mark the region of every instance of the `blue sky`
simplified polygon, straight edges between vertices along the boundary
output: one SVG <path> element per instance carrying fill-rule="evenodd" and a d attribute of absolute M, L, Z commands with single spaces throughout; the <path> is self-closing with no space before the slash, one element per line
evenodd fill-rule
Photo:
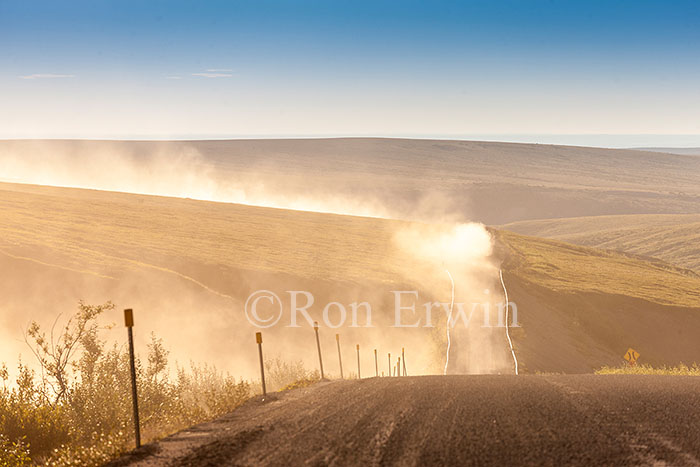
<path fill-rule="evenodd" d="M 0 1 L 0 137 L 214 137 L 268 135 L 348 135 L 415 136 L 597 134 L 697 135 L 700 127 L 700 2 L 600 1 L 254 1 L 198 2 L 168 1 Z"/>

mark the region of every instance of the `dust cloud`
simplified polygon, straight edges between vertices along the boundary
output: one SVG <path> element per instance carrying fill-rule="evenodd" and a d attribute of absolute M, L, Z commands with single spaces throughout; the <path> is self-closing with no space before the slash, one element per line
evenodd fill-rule
<path fill-rule="evenodd" d="M 372 217 L 390 217 L 390 210 L 385 208 L 380 201 L 368 199 L 359 200 L 343 192 L 322 189 L 324 193 L 311 193 L 313 187 L 306 185 L 312 183 L 302 174 L 287 173 L 288 167 L 257 166 L 253 155 L 250 168 L 236 170 L 204 157 L 194 148 L 184 145 L 151 144 L 142 151 L 138 147 L 127 149 L 116 143 L 100 142 L 99 146 L 83 146 L 76 142 L 64 143 L 60 142 L 20 141 L 0 145 L 0 181 L 51 186 L 89 189 L 182 198 L 305 211 Z M 288 180 L 296 180 L 292 185 Z"/>
<path fill-rule="evenodd" d="M 444 352 L 443 361 L 450 362 L 444 367 L 449 374 L 489 374 L 507 371 L 509 363 L 505 351 L 504 328 L 498 325 L 504 321 L 498 316 L 503 298 L 499 291 L 497 281 L 499 268 L 493 256 L 493 238 L 483 225 L 475 223 L 437 224 L 427 225 L 417 224 L 400 230 L 395 237 L 395 242 L 404 253 L 415 260 L 412 269 L 416 280 L 420 281 L 442 303 L 435 311 L 437 327 L 442 331 L 439 341 Z M 454 303 L 452 307 L 452 290 L 454 282 Z M 448 350 L 448 329 L 450 345 Z"/>
<path fill-rule="evenodd" d="M 420 286 L 420 301 L 415 310 L 421 310 L 423 301 L 449 301 L 451 291 L 446 269 L 454 276 L 456 301 L 464 304 L 464 314 L 455 309 L 456 325 L 452 328 L 449 373 L 496 373 L 507 367 L 502 328 L 483 326 L 485 319 L 496 325 L 498 267 L 491 258 L 493 240 L 483 225 L 459 222 L 460 217 L 448 208 L 460 203 L 435 190 L 423 189 L 420 197 L 403 204 L 377 190 L 369 195 L 356 187 L 352 178 L 305 188 L 305 174 L 253 162 L 243 171 L 207 158 L 188 146 L 150 145 L 147 150 L 125 150 L 119 145 L 101 141 L 97 152 L 89 145 L 26 141 L 0 146 L 0 180 L 7 182 L 90 189 L 359 216 L 400 219 L 418 222 L 399 228 L 392 241 L 409 266 L 398 282 Z M 4 330 L 18 342 L 16 331 L 32 317 L 48 325 L 58 312 L 72 313 L 79 298 L 95 304 L 111 300 L 117 304 L 150 311 L 142 320 L 144 328 L 153 330 L 172 351 L 172 359 L 186 366 L 190 361 L 209 362 L 240 377 L 257 378 L 256 352 L 250 337 L 258 330 L 232 309 L 240 310 L 248 294 L 260 287 L 279 290 L 312 289 L 317 303 L 365 301 L 373 304 L 373 327 L 344 327 L 340 330 L 324 328 L 321 336 L 327 374 L 338 376 L 335 333 L 342 332 L 345 376 L 356 373 L 356 343 L 361 346 L 362 376 L 375 375 L 374 349 L 378 349 L 378 373 L 389 373 L 404 347 L 407 351 L 408 374 L 441 373 L 445 363 L 447 315 L 444 307 L 433 310 L 433 327 L 395 328 L 394 297 L 387 288 L 321 282 L 298 284 L 267 275 L 237 277 L 238 286 L 224 294 L 212 294 L 222 280 L 213 269 L 189 273 L 201 266 L 184 263 L 144 273 L 115 255 L 109 267 L 99 263 L 92 268 L 100 277 L 89 278 L 23 265 L 21 261 L 12 261 L 12 268 L 26 267 L 24 283 L 14 290 L 32 298 L 24 302 L 19 295 L 3 306 Z M 272 356 L 279 354 L 301 362 L 308 368 L 318 368 L 311 328 L 292 328 L 281 326 L 264 331 L 275 344 Z M 50 265 L 62 263 L 61 256 L 48 251 L 42 261 Z M 321 309 L 317 306 L 310 311 L 311 319 L 321 321 Z M 105 317 L 105 322 L 122 324 L 120 314 Z M 120 325 L 110 332 L 108 337 L 120 340 Z M 472 303 L 479 303 L 491 312 L 472 310 Z M 139 345 L 144 350 L 150 335 L 141 335 Z M 18 345 L 3 350 L 3 357 L 19 349 Z M 313 180 L 323 179 L 323 174 L 315 174 Z M 150 263 L 159 263 L 157 255 Z"/>

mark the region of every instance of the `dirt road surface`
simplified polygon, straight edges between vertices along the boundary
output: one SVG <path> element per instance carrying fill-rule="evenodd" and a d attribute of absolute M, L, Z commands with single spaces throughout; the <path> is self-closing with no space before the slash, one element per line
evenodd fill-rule
<path fill-rule="evenodd" d="M 134 452 L 114 463 L 118 465 L 160 466 L 277 465 L 660 465 L 700 465 L 700 378 L 675 376 L 599 376 L 593 375 L 495 376 L 435 376 L 370 379 L 319 383 L 311 387 L 276 394 L 267 401 L 253 400 L 218 420 L 188 429 Z"/>

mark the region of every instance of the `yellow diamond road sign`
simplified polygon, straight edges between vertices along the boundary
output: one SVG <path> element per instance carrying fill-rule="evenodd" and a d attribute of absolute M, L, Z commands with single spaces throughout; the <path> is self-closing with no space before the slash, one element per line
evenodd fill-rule
<path fill-rule="evenodd" d="M 631 363 L 635 363 L 638 359 L 640 355 L 638 352 L 631 348 L 629 348 L 625 354 L 624 359 Z"/>

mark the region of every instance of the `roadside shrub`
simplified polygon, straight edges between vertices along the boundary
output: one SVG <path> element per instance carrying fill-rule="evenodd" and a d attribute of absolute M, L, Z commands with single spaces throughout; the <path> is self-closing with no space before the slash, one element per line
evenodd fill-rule
<path fill-rule="evenodd" d="M 0 431 L 6 444 L 26 447 L 31 446 L 31 453 L 38 456 L 47 455 L 56 446 L 68 441 L 70 437 L 70 425 L 66 424 L 65 412 L 62 407 L 48 404 L 35 380 L 34 372 L 20 362 L 16 385 L 11 389 L 7 389 L 7 370 L 3 366 L 3 388 L 0 394 Z"/>
<path fill-rule="evenodd" d="M 9 388 L 7 367 L 0 365 L 0 377 L 3 383 L 0 400 L 0 466 L 41 464 L 50 465 L 100 465 L 121 454 L 133 446 L 133 425 L 131 399 L 125 395 L 132 394 L 128 353 L 115 343 L 108 345 L 100 337 L 99 317 L 114 306 L 110 303 L 92 307 L 80 302 L 78 312 L 69 318 L 59 334 L 53 329 L 48 334 L 34 321 L 27 330 L 26 339 L 40 366 L 39 377 L 20 361 L 16 383 Z M 217 371 L 215 367 L 191 365 L 189 369 L 177 368 L 175 380 L 170 379 L 168 353 L 160 339 L 152 334 L 145 365 L 136 358 L 142 441 L 147 442 L 200 422 L 211 419 L 230 411 L 247 399 L 251 393 L 250 384 Z"/>
<path fill-rule="evenodd" d="M 287 362 L 278 357 L 271 359 L 266 359 L 264 363 L 267 389 L 271 392 L 286 389 L 290 389 L 293 383 L 305 381 L 309 383 L 320 380 L 320 375 L 317 370 L 311 371 L 307 370 L 301 361 L 293 362 Z"/>
<path fill-rule="evenodd" d="M 22 438 L 15 441 L 10 441 L 5 434 L 0 433 L 0 467 L 20 467 L 32 465 L 29 449 Z"/>

